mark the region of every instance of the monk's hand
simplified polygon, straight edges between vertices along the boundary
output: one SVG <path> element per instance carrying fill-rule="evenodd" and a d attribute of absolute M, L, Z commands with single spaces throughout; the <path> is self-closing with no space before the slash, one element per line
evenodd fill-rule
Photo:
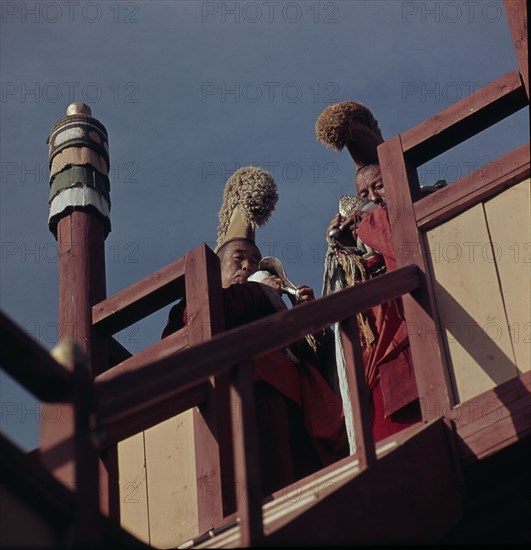
<path fill-rule="evenodd" d="M 314 292 L 312 288 L 308 286 L 303 284 L 296 287 L 298 291 L 298 298 L 297 305 L 302 303 L 306 303 L 315 300 Z"/>
<path fill-rule="evenodd" d="M 344 246 L 351 247 L 356 246 L 357 240 L 356 226 L 361 219 L 361 213 L 357 211 L 343 217 L 338 212 L 332 219 L 327 229 L 327 240 L 331 241 L 331 232 L 334 231 L 335 235 L 332 240 Z"/>
<path fill-rule="evenodd" d="M 341 224 L 342 217 L 338 212 L 331 220 L 326 230 L 326 239 L 329 244 L 334 244 L 334 242 L 339 236 L 339 227 Z"/>
<path fill-rule="evenodd" d="M 282 281 L 279 277 L 272 275 L 271 276 L 266 278 L 261 281 L 261 283 L 271 287 L 275 289 L 278 293 L 279 295 L 283 294 L 281 289 L 282 285 Z"/>
<path fill-rule="evenodd" d="M 357 242 L 357 229 L 359 222 L 363 219 L 364 213 L 359 210 L 347 214 L 349 215 L 343 217 L 338 229 L 343 243 L 347 246 L 356 246 Z"/>

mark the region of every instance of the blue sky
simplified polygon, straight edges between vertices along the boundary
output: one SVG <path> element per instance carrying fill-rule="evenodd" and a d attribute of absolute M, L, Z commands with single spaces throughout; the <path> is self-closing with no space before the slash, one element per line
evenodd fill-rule
<path fill-rule="evenodd" d="M 378 120 L 385 139 L 390 139 L 517 67 L 502 1 L 333 1 L 261 1 L 1 2 L 0 51 L 1 258 L 0 308 L 50 350 L 57 342 L 58 297 L 56 244 L 48 229 L 48 133 L 72 101 L 85 101 L 110 133 L 112 230 L 106 242 L 108 296 L 167 264 L 202 242 L 214 245 L 224 183 L 236 168 L 251 164 L 271 171 L 277 183 L 280 199 L 269 224 L 256 234 L 264 255 L 279 256 L 291 281 L 310 284 L 320 296 L 325 248 L 324 229 L 336 211 L 339 196 L 353 192 L 354 164 L 346 151 L 338 154 L 315 141 L 314 123 L 323 109 L 335 102 L 351 100 L 367 104 Z M 528 141 L 527 111 L 520 112 L 419 169 L 420 182 L 430 184 L 439 179 L 454 180 Z M 26 450 L 38 446 L 39 417 L 36 400 L 2 374 L 1 381 L 1 430 Z M 117 336 L 134 353 L 159 339 L 168 308 Z"/>

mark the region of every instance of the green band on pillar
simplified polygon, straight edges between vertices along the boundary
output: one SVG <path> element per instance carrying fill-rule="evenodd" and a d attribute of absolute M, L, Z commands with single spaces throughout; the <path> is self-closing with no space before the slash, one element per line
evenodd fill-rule
<path fill-rule="evenodd" d="M 68 188 L 85 186 L 90 187 L 99 191 L 110 205 L 110 187 L 109 178 L 103 175 L 94 168 L 86 166 L 76 166 L 74 165 L 60 173 L 56 174 L 51 183 L 49 201 L 50 203 L 57 194 Z"/>

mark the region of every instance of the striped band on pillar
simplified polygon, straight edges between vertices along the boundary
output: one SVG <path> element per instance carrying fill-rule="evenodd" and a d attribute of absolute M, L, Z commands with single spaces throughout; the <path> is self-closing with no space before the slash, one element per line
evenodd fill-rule
<path fill-rule="evenodd" d="M 110 198 L 108 133 L 104 126 L 91 115 L 90 107 L 82 103 L 72 103 L 67 110 L 67 116 L 59 120 L 52 128 L 48 139 L 50 164 L 50 192 L 49 201 L 50 209 L 48 222 L 50 230 L 57 239 L 57 225 L 60 219 L 76 210 L 89 210 L 97 213 L 104 220 L 105 236 L 111 231 L 110 212 L 111 205 Z"/>
<path fill-rule="evenodd" d="M 93 167 L 104 176 L 108 176 L 110 168 L 106 159 L 102 156 L 92 149 L 85 147 L 69 147 L 56 154 L 50 162 L 50 178 L 61 172 L 70 165 L 75 165 L 80 166 L 89 165 Z"/>

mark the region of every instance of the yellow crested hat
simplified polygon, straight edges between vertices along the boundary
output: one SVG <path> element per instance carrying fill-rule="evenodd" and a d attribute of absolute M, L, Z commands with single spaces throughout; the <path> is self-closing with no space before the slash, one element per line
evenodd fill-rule
<path fill-rule="evenodd" d="M 246 166 L 235 171 L 225 184 L 222 206 L 219 212 L 219 221 L 217 236 L 216 253 L 224 244 L 236 239 L 245 239 L 255 243 L 255 227 L 261 227 L 269 220 L 278 200 L 277 186 L 271 174 L 263 169 L 252 166 Z"/>
<path fill-rule="evenodd" d="M 322 111 L 317 120 L 315 126 L 316 138 L 326 146 L 339 151 L 346 146 L 357 168 L 378 162 L 377 148 L 384 140 L 377 121 L 370 110 L 364 104 L 349 101 L 333 104 Z"/>

